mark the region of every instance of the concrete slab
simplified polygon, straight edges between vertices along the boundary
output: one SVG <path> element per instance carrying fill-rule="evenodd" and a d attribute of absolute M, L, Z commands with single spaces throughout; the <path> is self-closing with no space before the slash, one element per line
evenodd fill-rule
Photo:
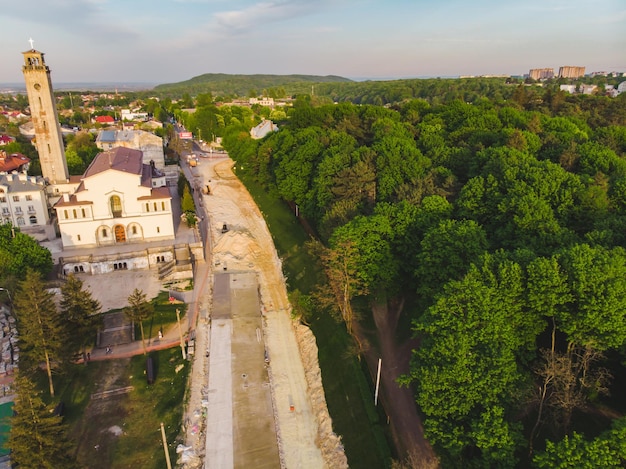
<path fill-rule="evenodd" d="M 271 392 L 265 354 L 265 347 L 256 273 L 243 273 L 216 273 L 214 280 L 214 305 L 211 326 L 206 445 L 205 463 L 207 468 L 280 468 L 280 461 Z M 229 452 L 231 460 L 224 455 Z"/>
<path fill-rule="evenodd" d="M 231 356 L 231 345 L 232 325 L 230 319 L 218 319 L 211 322 L 210 355 L 207 414 L 206 421 L 206 435 L 205 468 L 210 469 L 233 469 L 233 422 Z"/>

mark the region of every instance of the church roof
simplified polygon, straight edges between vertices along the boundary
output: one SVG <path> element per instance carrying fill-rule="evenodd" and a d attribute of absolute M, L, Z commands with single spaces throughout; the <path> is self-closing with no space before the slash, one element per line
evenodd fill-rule
<path fill-rule="evenodd" d="M 94 159 L 85 172 L 83 177 L 87 178 L 111 169 L 118 171 L 125 172 L 130 174 L 143 175 L 144 170 L 142 161 L 143 155 L 143 151 L 122 147 L 117 147 L 98 154 Z"/>

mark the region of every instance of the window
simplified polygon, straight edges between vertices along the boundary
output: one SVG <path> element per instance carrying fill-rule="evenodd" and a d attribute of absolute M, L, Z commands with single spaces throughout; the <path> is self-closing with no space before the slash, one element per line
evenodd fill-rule
<path fill-rule="evenodd" d="M 9 215 L 9 209 L 5 207 L 5 208 L 2 209 L 2 213 L 5 215 Z"/>
<path fill-rule="evenodd" d="M 81 208 L 81 213 L 83 218 L 87 217 L 86 216 L 86 212 L 84 208 Z"/>
<path fill-rule="evenodd" d="M 157 204 L 155 201 L 153 204 L 154 211 L 157 211 Z"/>
<path fill-rule="evenodd" d="M 136 226 L 132 226 L 132 234 L 135 235 L 137 234 L 137 228 Z"/>
<path fill-rule="evenodd" d="M 149 203 L 146 203 L 145 206 L 146 212 L 149 212 L 150 210 Z"/>
<path fill-rule="evenodd" d="M 23 217 L 19 217 L 18 216 L 17 221 L 18 226 L 23 226 L 25 225 L 25 221 Z"/>
<path fill-rule="evenodd" d="M 66 210 L 64 210 L 64 219 L 68 219 L 69 217 L 68 211 Z"/>
<path fill-rule="evenodd" d="M 28 212 L 31 213 L 35 212 L 35 207 L 33 205 L 29 205 L 28 208 Z"/>
<path fill-rule="evenodd" d="M 20 200 L 18 195 L 14 195 L 12 198 L 14 202 L 18 202 Z"/>
<path fill-rule="evenodd" d="M 18 214 L 22 214 L 22 208 L 20 207 L 15 207 L 15 213 Z"/>
<path fill-rule="evenodd" d="M 77 240 L 80 241 L 81 241 L 81 235 L 77 235 Z"/>
<path fill-rule="evenodd" d="M 102 231 L 102 237 L 105 238 L 108 236 L 108 233 L 106 228 L 103 228 Z"/>
<path fill-rule="evenodd" d="M 157 233 L 160 233 L 160 227 L 157 227 L 156 229 Z"/>
<path fill-rule="evenodd" d="M 118 195 L 113 195 L 110 199 L 110 206 L 113 217 L 121 217 L 122 215 L 122 206 L 121 199 Z"/>
<path fill-rule="evenodd" d="M 73 209 L 73 218 L 76 219 L 77 217 L 77 213 L 76 209 Z"/>
<path fill-rule="evenodd" d="M 161 203 L 161 207 L 164 212 L 166 210 L 165 203 L 163 200 Z"/>
<path fill-rule="evenodd" d="M 32 195 L 26 195 L 26 201 L 32 201 Z"/>
<path fill-rule="evenodd" d="M 5 203 L 7 202 L 6 197 L 0 197 L 0 201 L 1 203 Z"/>
<path fill-rule="evenodd" d="M 30 216 L 29 219 L 31 225 L 33 225 L 37 224 L 37 217 L 35 216 Z"/>

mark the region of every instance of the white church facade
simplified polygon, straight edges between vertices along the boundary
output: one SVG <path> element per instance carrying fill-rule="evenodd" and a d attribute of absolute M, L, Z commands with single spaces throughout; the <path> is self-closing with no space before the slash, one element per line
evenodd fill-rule
<path fill-rule="evenodd" d="M 175 231 L 170 193 L 160 172 L 153 165 L 143 164 L 143 155 L 141 151 L 117 146 L 111 150 L 98 154 L 86 171 L 76 191 L 72 194 L 64 194 L 54 205 L 62 241 L 63 249 L 74 248 L 87 248 L 139 242 L 170 240 L 175 239 Z"/>

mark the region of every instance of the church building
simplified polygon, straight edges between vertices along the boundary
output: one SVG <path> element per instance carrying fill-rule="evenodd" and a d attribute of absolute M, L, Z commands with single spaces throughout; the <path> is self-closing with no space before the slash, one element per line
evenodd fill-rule
<path fill-rule="evenodd" d="M 117 147 L 97 155 L 85 172 L 77 189 L 72 195 L 64 194 L 54 206 L 64 249 L 72 248 L 108 246 L 124 243 L 168 240 L 176 238 L 169 189 L 161 186 L 166 182 L 161 172 L 155 168 L 153 164 L 144 164 L 142 160 L 143 156 L 141 151 L 122 147 Z"/>

